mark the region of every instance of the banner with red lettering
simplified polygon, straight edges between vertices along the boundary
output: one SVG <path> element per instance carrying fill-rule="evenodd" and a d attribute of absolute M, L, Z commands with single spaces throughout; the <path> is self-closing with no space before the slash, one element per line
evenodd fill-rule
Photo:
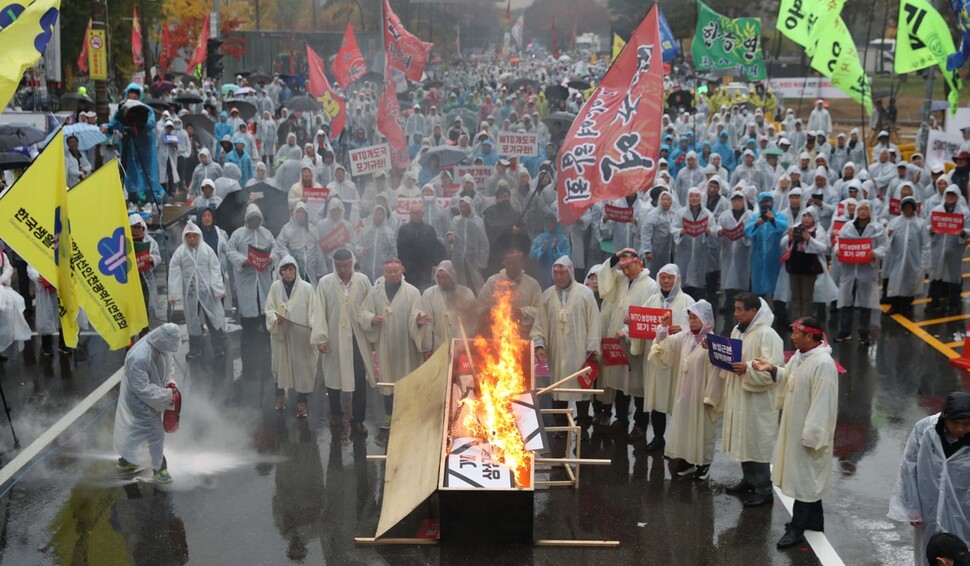
<path fill-rule="evenodd" d="M 303 187 L 303 200 L 306 204 L 310 218 L 315 218 L 321 209 L 323 209 L 329 197 L 330 191 L 324 187 Z"/>
<path fill-rule="evenodd" d="M 210 14 L 207 13 L 203 22 L 193 55 L 187 63 L 186 74 L 191 74 L 195 67 L 204 63 L 207 56 L 207 45 L 210 34 Z"/>
<path fill-rule="evenodd" d="M 307 60 L 309 69 L 307 91 L 322 104 L 324 115 L 330 123 L 330 137 L 335 140 L 343 130 L 346 120 L 346 106 L 342 98 L 334 92 L 326 76 L 324 63 L 321 57 L 307 44 L 306 46 Z"/>
<path fill-rule="evenodd" d="M 351 166 L 351 174 L 355 177 L 377 172 L 386 171 L 391 168 L 391 162 L 390 149 L 387 143 L 355 149 L 349 151 L 349 155 Z"/>
<path fill-rule="evenodd" d="M 608 204 L 604 205 L 604 213 L 603 218 L 607 220 L 612 220 L 621 223 L 634 223 L 634 209 L 627 207 L 620 207 Z"/>
<path fill-rule="evenodd" d="M 629 361 L 624 346 L 621 344 L 619 339 L 611 338 L 601 338 L 601 346 L 603 357 L 604 366 L 629 366 Z"/>
<path fill-rule="evenodd" d="M 839 235 L 842 228 L 847 222 L 844 220 L 833 220 L 831 228 L 831 243 L 833 247 L 838 243 L 839 239 Z"/>
<path fill-rule="evenodd" d="M 321 249 L 325 254 L 331 254 L 351 240 L 351 234 L 345 223 L 341 223 L 330 232 L 322 237 L 318 242 Z"/>
<path fill-rule="evenodd" d="M 410 80 L 416 82 L 420 81 L 433 44 L 424 42 L 406 30 L 398 17 L 392 10 L 388 0 L 384 0 L 384 31 L 386 66 L 399 70 Z"/>
<path fill-rule="evenodd" d="M 533 157 L 538 156 L 538 135 L 530 133 L 522 133 L 503 131 L 498 133 L 497 154 L 512 157 Z"/>
<path fill-rule="evenodd" d="M 965 219 L 963 214 L 934 211 L 931 215 L 932 230 L 936 233 L 951 235 L 961 235 L 963 228 Z"/>
<path fill-rule="evenodd" d="M 901 215 L 901 198 L 890 198 L 889 207 L 889 212 L 891 216 L 897 216 Z M 919 215 L 921 208 L 921 203 L 917 202 L 916 205 L 916 214 Z"/>
<path fill-rule="evenodd" d="M 861 238 L 859 239 L 844 239 L 839 241 L 838 248 L 838 258 L 840 262 L 847 264 L 865 264 L 870 263 L 869 254 L 872 250 L 872 240 L 869 238 Z"/>
<path fill-rule="evenodd" d="M 463 183 L 463 179 L 466 174 L 471 176 L 474 179 L 476 186 L 481 187 L 491 175 L 495 173 L 495 169 L 494 166 L 461 166 L 456 168 L 456 175 L 455 180 L 460 183 Z"/>
<path fill-rule="evenodd" d="M 652 340 L 656 338 L 656 330 L 659 326 L 664 315 L 671 314 L 672 310 L 630 306 L 628 314 L 629 322 L 629 337 L 632 339 L 639 339 Z"/>
<path fill-rule="evenodd" d="M 744 224 L 739 222 L 734 228 L 728 229 L 725 228 L 724 231 L 723 236 L 727 238 L 732 241 L 736 241 L 744 237 Z"/>
<path fill-rule="evenodd" d="M 387 141 L 392 149 L 391 159 L 396 169 L 406 169 L 410 164 L 410 157 L 404 132 L 399 103 L 397 98 L 392 76 L 392 70 L 388 61 L 385 65 L 384 89 L 379 102 L 377 121 L 377 128 L 379 132 Z"/>
<path fill-rule="evenodd" d="M 663 75 L 657 6 L 653 5 L 632 35 L 626 47 L 614 62 L 573 123 L 561 147 L 557 160 L 558 219 L 564 224 L 574 223 L 595 202 L 625 197 L 643 188 L 652 186 L 659 152 L 663 101 Z"/>
<path fill-rule="evenodd" d="M 269 265 L 271 261 L 271 254 L 272 248 L 267 248 L 263 249 L 248 245 L 248 259 L 251 265 L 258 271 L 263 272 Z"/>
<path fill-rule="evenodd" d="M 332 69 L 333 74 L 341 88 L 345 88 L 366 74 L 367 70 L 363 55 L 358 45 L 351 23 L 348 22 L 338 53 L 333 62 Z"/>
<path fill-rule="evenodd" d="M 706 233 L 708 228 L 708 219 L 707 217 L 696 220 L 692 220 L 685 218 L 681 218 L 682 232 L 691 237 L 698 237 Z"/>

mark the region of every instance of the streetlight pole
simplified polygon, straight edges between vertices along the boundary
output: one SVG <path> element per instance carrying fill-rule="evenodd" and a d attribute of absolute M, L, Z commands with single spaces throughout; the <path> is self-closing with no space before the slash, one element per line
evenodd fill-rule
<path fill-rule="evenodd" d="M 95 104 L 98 123 L 103 124 L 108 123 L 110 119 L 107 86 L 106 80 L 94 80 L 94 84 Z M 91 18 L 91 26 L 92 30 L 107 30 L 105 5 L 103 0 L 90 0 Z M 95 168 L 100 167 L 103 163 L 103 159 L 100 143 L 96 152 L 95 164 Z M 104 52 L 107 59 L 109 51 L 105 45 Z M 90 41 L 86 34 L 85 42 Z"/>

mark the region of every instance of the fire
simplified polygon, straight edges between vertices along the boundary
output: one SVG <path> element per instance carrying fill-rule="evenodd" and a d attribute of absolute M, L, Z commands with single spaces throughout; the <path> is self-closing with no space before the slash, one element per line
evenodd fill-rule
<path fill-rule="evenodd" d="M 516 425 L 511 403 L 512 398 L 526 390 L 525 375 L 521 360 L 522 341 L 519 335 L 518 325 L 513 316 L 511 284 L 499 284 L 496 289 L 497 301 L 492 311 L 492 341 L 479 336 L 474 341 L 476 363 L 474 368 L 479 391 L 477 400 L 465 399 L 470 409 L 466 413 L 463 425 L 475 435 L 488 441 L 492 448 L 495 460 L 509 468 L 512 472 L 519 487 L 529 488 L 530 476 L 531 454 L 526 448 L 520 432 Z"/>

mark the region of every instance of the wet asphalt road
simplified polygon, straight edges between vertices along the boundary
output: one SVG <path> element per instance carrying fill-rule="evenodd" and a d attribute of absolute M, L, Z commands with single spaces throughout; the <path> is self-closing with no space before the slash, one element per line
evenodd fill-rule
<path fill-rule="evenodd" d="M 583 447 L 583 456 L 613 458 L 613 466 L 583 468 L 581 490 L 540 491 L 536 497 L 535 538 L 619 539 L 620 549 L 556 549 L 480 544 L 474 539 L 439 547 L 357 547 L 352 537 L 373 535 L 379 516 L 383 463 L 366 460 L 365 455 L 384 452 L 374 441 L 382 405 L 379 396 L 371 396 L 367 440 L 342 445 L 326 424 L 326 398 L 318 394 L 311 397 L 311 418 L 299 423 L 288 409 L 282 416 L 272 409 L 273 393 L 265 360 L 239 360 L 239 331 L 232 333 L 227 359 L 184 362 L 179 354 L 178 380 L 185 395 L 181 430 L 167 437 L 166 452 L 175 482 L 163 493 L 148 482 L 126 483 L 114 474 L 111 441 L 116 390 L 100 401 L 47 449 L 58 447 L 54 454 L 27 469 L 0 499 L 0 564 L 496 564 L 818 564 L 811 548 L 777 551 L 774 546 L 790 516 L 776 497 L 773 507 L 743 510 L 740 500 L 723 492 L 740 477 L 739 465 L 718 453 L 708 482 L 701 484 L 672 478 L 662 459 L 600 434 Z M 841 378 L 833 492 L 824 500 L 827 537 L 845 564 L 908 564 L 912 562 L 912 529 L 886 519 L 886 511 L 905 441 L 915 421 L 942 408 L 943 395 L 970 382 L 947 364 L 945 356 L 885 316 L 879 338 L 868 350 L 854 342 L 834 345 L 836 358 L 849 370 Z M 13 409 L 15 429 L 25 447 L 121 365 L 122 353 L 108 351 L 97 337 L 89 337 L 73 360 L 40 357 L 38 341 L 0 366 L 0 382 Z M 946 343 L 965 326 L 962 319 L 926 328 Z M 6 420 L 0 418 L 0 450 L 13 447 Z M 414 536 L 415 524 L 401 526 L 404 536 Z M 3 454 L 5 464 L 14 452 Z"/>

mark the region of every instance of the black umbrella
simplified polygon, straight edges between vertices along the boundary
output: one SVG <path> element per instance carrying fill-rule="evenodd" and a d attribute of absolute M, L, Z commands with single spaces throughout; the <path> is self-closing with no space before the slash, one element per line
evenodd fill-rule
<path fill-rule="evenodd" d="M 512 82 L 509 86 L 509 91 L 516 92 L 524 87 L 526 88 L 531 87 L 534 91 L 539 92 L 539 85 L 538 81 L 531 79 L 519 79 Z"/>
<path fill-rule="evenodd" d="M 576 117 L 576 115 L 568 112 L 558 111 L 550 114 L 542 121 L 548 126 L 555 122 L 560 123 L 563 129 L 568 129 L 572 124 Z"/>
<path fill-rule="evenodd" d="M 318 101 L 308 96 L 297 96 L 290 99 L 285 103 L 285 107 L 292 111 L 314 112 L 320 110 L 322 107 Z"/>
<path fill-rule="evenodd" d="M 267 74 L 262 72 L 254 72 L 247 78 L 251 83 L 264 84 L 272 82 L 273 78 Z"/>
<path fill-rule="evenodd" d="M 577 90 L 582 91 L 588 90 L 590 87 L 590 83 L 586 81 L 582 80 L 572 80 L 567 83 L 568 88 Z"/>
<path fill-rule="evenodd" d="M 569 92 L 568 88 L 558 85 L 551 85 L 546 87 L 544 92 L 548 101 L 557 100 L 566 100 L 569 96 Z"/>
<path fill-rule="evenodd" d="M 207 132 L 210 136 L 214 135 L 214 123 L 205 114 L 188 114 L 181 117 L 184 125 L 192 125 L 196 132 L 203 131 Z"/>
<path fill-rule="evenodd" d="M 169 92 L 175 88 L 174 82 L 169 81 L 158 81 L 152 83 L 149 87 L 151 94 L 156 97 L 160 97 L 166 93 Z"/>
<path fill-rule="evenodd" d="M 423 166 L 427 166 L 432 157 L 437 157 L 439 162 L 439 167 L 443 168 L 455 165 L 464 160 L 467 156 L 464 151 L 454 146 L 443 145 L 434 147 L 428 151 L 421 158 L 419 163 Z"/>
<path fill-rule="evenodd" d="M 226 110 L 231 114 L 231 110 L 234 108 L 239 110 L 240 119 L 248 120 L 256 115 L 257 109 L 253 103 L 243 99 L 231 98 L 224 100 L 223 109 Z"/>
<path fill-rule="evenodd" d="M 44 141 L 48 135 L 44 131 L 24 124 L 6 124 L 0 126 L 0 150 L 10 149 L 20 147 L 31 145 Z"/>
<path fill-rule="evenodd" d="M 187 93 L 188 94 L 183 94 L 175 98 L 176 101 L 184 105 L 197 104 L 201 103 L 205 100 L 200 96 L 195 94 Z"/>
<path fill-rule="evenodd" d="M 59 105 L 61 109 L 73 112 L 79 109 L 89 109 L 94 107 L 95 103 L 93 100 L 86 96 L 76 92 L 62 95 L 59 101 Z"/>
<path fill-rule="evenodd" d="M 278 233 L 289 220 L 288 199 L 287 194 L 266 183 L 260 182 L 228 194 L 216 210 L 215 221 L 218 226 L 231 234 L 234 230 L 244 225 L 246 209 L 251 200 L 259 207 L 263 215 L 263 225 L 273 233 Z"/>
<path fill-rule="evenodd" d="M 159 112 L 169 111 L 173 106 L 177 108 L 180 106 L 174 102 L 167 102 L 159 100 L 151 100 L 147 102 L 148 105 Z"/>
<path fill-rule="evenodd" d="M 18 152 L 0 152 L 0 170 L 20 169 L 25 168 L 30 165 L 31 159 L 29 156 Z"/>
<path fill-rule="evenodd" d="M 439 80 L 427 80 L 422 84 L 423 88 L 427 89 L 434 88 L 439 88 L 443 86 L 443 82 Z"/>
<path fill-rule="evenodd" d="M 384 76 L 380 73 L 369 71 L 362 76 L 360 80 L 365 81 L 373 82 L 379 84 L 383 84 L 384 80 Z"/>
<path fill-rule="evenodd" d="M 135 100 L 128 100 L 119 106 L 119 113 L 121 118 L 121 122 L 127 127 L 136 127 L 143 128 L 147 125 L 149 113 L 154 111 L 157 120 L 161 113 L 152 107 Z"/>

